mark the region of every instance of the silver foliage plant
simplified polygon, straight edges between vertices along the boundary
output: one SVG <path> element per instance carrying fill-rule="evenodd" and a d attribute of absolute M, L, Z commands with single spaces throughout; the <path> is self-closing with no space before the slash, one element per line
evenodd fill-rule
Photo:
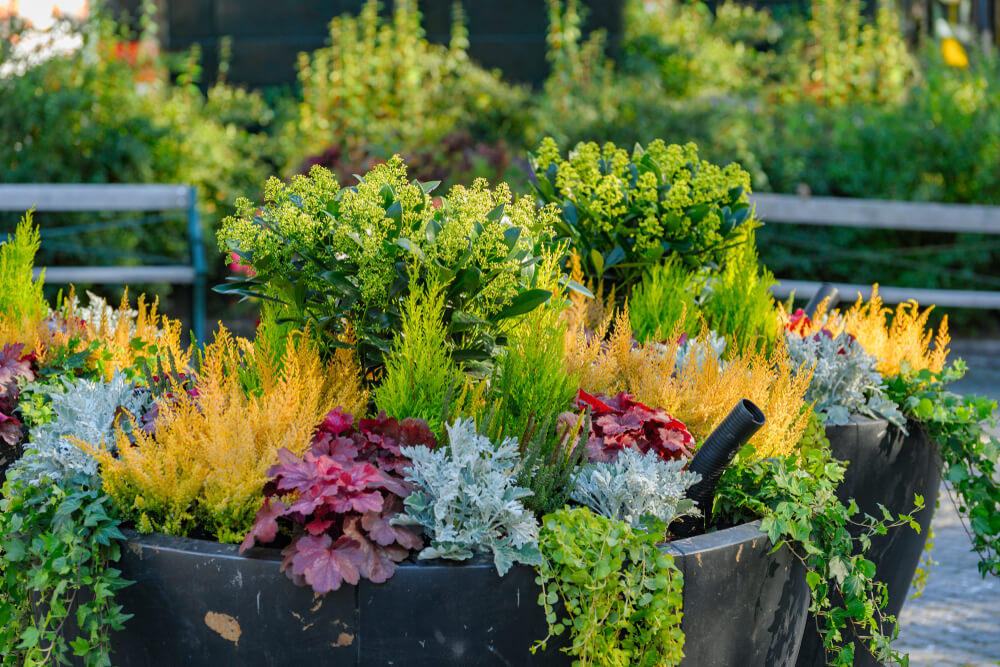
<path fill-rule="evenodd" d="M 700 513 L 692 500 L 685 497 L 687 489 L 701 479 L 699 474 L 681 470 L 687 461 L 665 461 L 652 451 L 644 454 L 632 449 L 627 448 L 620 452 L 616 461 L 585 464 L 577 476 L 571 494 L 571 499 L 606 517 L 627 522 L 634 528 L 640 527 L 647 516 L 668 523 L 683 515 L 696 515 Z"/>
<path fill-rule="evenodd" d="M 533 565 L 541 564 L 541 554 L 538 547 L 538 524 L 533 514 L 523 506 L 521 499 L 532 494 L 530 490 L 516 485 L 514 479 L 520 460 L 516 440 L 506 439 L 496 448 L 489 439 L 477 433 L 474 420 L 457 420 L 447 427 L 449 446 L 431 450 L 425 447 L 404 447 L 400 449 L 413 463 L 406 476 L 418 489 L 404 500 L 406 511 L 392 520 L 395 525 L 422 525 L 431 542 L 418 556 L 422 559 L 441 558 L 464 561 L 477 553 L 492 553 L 498 573 L 503 576 L 515 562 Z"/>
<path fill-rule="evenodd" d="M 121 408 L 136 415 L 141 413 L 148 399 L 122 374 L 116 373 L 109 382 L 81 380 L 66 384 L 63 392 L 52 391 L 49 395 L 54 416 L 51 422 L 32 429 L 23 457 L 14 465 L 7 476 L 12 479 L 19 479 L 27 484 L 40 484 L 46 479 L 55 481 L 79 472 L 90 477 L 98 474 L 98 463 L 88 454 L 75 445 L 71 438 L 106 447 L 113 447 L 115 418 Z"/>
<path fill-rule="evenodd" d="M 867 353 L 853 337 L 843 334 L 833 337 L 827 332 L 821 332 L 813 336 L 805 337 L 789 332 L 786 336 L 788 352 L 794 367 L 815 366 L 812 380 L 805 400 L 815 402 L 815 410 L 824 420 L 826 424 L 841 425 L 848 423 L 850 416 L 856 414 L 885 419 L 905 432 L 906 421 L 896 404 L 885 395 L 883 379 L 876 369 L 877 359 Z"/>

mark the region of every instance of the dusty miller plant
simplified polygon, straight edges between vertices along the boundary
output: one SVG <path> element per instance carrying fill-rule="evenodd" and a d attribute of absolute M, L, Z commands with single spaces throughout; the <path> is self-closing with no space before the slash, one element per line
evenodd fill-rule
<path fill-rule="evenodd" d="M 653 451 L 644 454 L 632 449 L 624 449 L 614 462 L 601 462 L 585 465 L 575 480 L 570 496 L 572 500 L 586 506 L 596 513 L 612 519 L 624 521 L 634 528 L 640 528 L 650 516 L 668 525 L 679 516 L 699 514 L 692 500 L 685 497 L 686 489 L 699 481 L 701 475 L 681 470 L 687 460 L 666 461 Z"/>
<path fill-rule="evenodd" d="M 31 441 L 25 445 L 25 454 L 13 467 L 8 477 L 22 480 L 28 484 L 38 484 L 45 478 L 56 481 L 77 472 L 92 477 L 98 474 L 98 464 L 92 457 L 74 444 L 72 438 L 91 443 L 103 443 L 109 447 L 114 442 L 113 431 L 116 418 L 122 409 L 137 415 L 142 413 L 146 399 L 123 374 L 117 372 L 109 382 L 81 380 L 67 384 L 64 393 L 51 392 L 52 421 L 31 431 Z"/>
<path fill-rule="evenodd" d="M 886 395 L 882 377 L 876 369 L 878 360 L 867 353 L 852 336 L 842 334 L 834 337 L 824 330 L 812 336 L 802 337 L 793 333 L 787 334 L 787 348 L 794 367 L 815 365 L 812 381 L 806 396 L 806 400 L 815 402 L 815 410 L 827 424 L 842 425 L 847 423 L 851 414 L 858 414 L 885 419 L 906 432 L 906 421 L 896 404 Z"/>
<path fill-rule="evenodd" d="M 515 484 L 515 477 L 520 460 L 517 442 L 509 437 L 495 447 L 488 438 L 477 433 L 474 420 L 457 420 L 447 427 L 449 446 L 433 450 L 422 447 L 402 447 L 400 451 L 414 463 L 405 475 L 418 489 L 404 500 L 406 511 L 393 520 L 394 525 L 422 525 L 430 538 L 430 545 L 418 554 L 421 559 L 442 558 L 465 561 L 476 553 L 492 553 L 498 573 L 503 576 L 515 562 L 539 566 L 541 561 L 538 540 L 539 527 L 534 515 L 523 506 L 522 499 L 531 495 L 531 491 Z"/>

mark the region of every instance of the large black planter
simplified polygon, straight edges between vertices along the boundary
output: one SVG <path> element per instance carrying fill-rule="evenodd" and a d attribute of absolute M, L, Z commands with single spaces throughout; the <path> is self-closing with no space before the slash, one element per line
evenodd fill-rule
<path fill-rule="evenodd" d="M 926 507 L 915 516 L 921 527 L 920 534 L 905 525 L 892 529 L 884 536 L 874 536 L 865 557 L 876 565 L 876 579 L 886 584 L 889 598 L 885 613 L 898 616 L 907 597 L 910 585 L 922 553 L 933 514 L 941 479 L 941 458 L 937 446 L 928 439 L 926 432 L 918 423 L 908 423 L 909 435 L 904 436 L 901 431 L 884 421 L 855 416 L 848 425 L 827 427 L 826 431 L 834 457 L 849 463 L 838 496 L 843 502 L 854 497 L 861 512 L 880 517 L 879 503 L 895 514 L 912 511 L 915 494 L 923 495 Z M 826 665 L 822 644 L 813 619 L 810 615 L 798 662 L 799 667 Z M 855 646 L 855 666 L 879 664 L 859 645 Z"/>
<path fill-rule="evenodd" d="M 279 570 L 280 556 L 276 550 L 255 549 L 246 557 L 238 556 L 235 546 L 158 535 L 142 536 L 131 533 L 120 564 L 125 577 L 137 582 L 120 593 L 120 601 L 133 617 L 113 639 L 114 663 L 121 666 L 180 665 L 187 667 L 234 665 L 245 667 L 301 664 L 431 667 L 486 665 L 570 665 L 569 658 L 555 649 L 532 656 L 528 648 L 546 632 L 532 568 L 516 567 L 500 579 L 491 562 L 483 558 L 460 564 L 440 561 L 404 563 L 386 584 L 359 583 L 321 597 L 291 583 Z M 685 665 L 794 665 L 809 603 L 803 569 L 785 548 L 770 554 L 771 544 L 754 523 L 672 543 L 669 547 L 685 575 L 683 626 L 687 636 Z"/>

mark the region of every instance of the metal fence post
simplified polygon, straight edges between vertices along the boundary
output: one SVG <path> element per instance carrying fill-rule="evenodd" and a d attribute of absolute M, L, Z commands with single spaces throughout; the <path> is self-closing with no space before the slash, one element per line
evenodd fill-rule
<path fill-rule="evenodd" d="M 194 270 L 195 276 L 192 286 L 192 327 L 195 340 L 191 343 L 203 343 L 205 339 L 206 297 L 207 268 L 202 235 L 202 231 L 198 209 L 198 195 L 196 186 L 190 186 L 189 191 L 188 222 L 188 231 L 192 265 Z"/>

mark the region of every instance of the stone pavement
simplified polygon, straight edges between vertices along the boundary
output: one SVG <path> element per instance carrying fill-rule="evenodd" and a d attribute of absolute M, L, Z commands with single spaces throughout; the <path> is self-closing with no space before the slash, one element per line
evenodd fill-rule
<path fill-rule="evenodd" d="M 978 556 L 970 550 L 970 542 L 946 489 L 942 487 L 939 506 L 932 523 L 935 545 L 931 557 L 938 563 L 931 567 L 927 585 L 921 597 L 907 601 L 900 616 L 901 629 L 896 647 L 910 654 L 911 664 L 915 667 L 955 667 L 1000 665 L 1000 578 L 990 576 L 985 581 L 977 570 Z"/>
<path fill-rule="evenodd" d="M 970 542 L 946 488 L 942 487 L 940 502 L 932 524 L 935 535 L 932 558 L 938 563 L 931 568 L 926 588 L 922 597 L 907 601 L 900 616 L 901 630 L 896 646 L 910 653 L 911 664 L 915 667 L 956 667 L 1000 665 L 1000 577 L 981 578 L 977 568 L 978 556 L 970 550 Z M 967 376 L 953 388 L 960 393 L 974 393 L 1000 400 L 1000 341 L 960 341 L 953 341 L 951 358 L 962 357 L 970 367 Z"/>

